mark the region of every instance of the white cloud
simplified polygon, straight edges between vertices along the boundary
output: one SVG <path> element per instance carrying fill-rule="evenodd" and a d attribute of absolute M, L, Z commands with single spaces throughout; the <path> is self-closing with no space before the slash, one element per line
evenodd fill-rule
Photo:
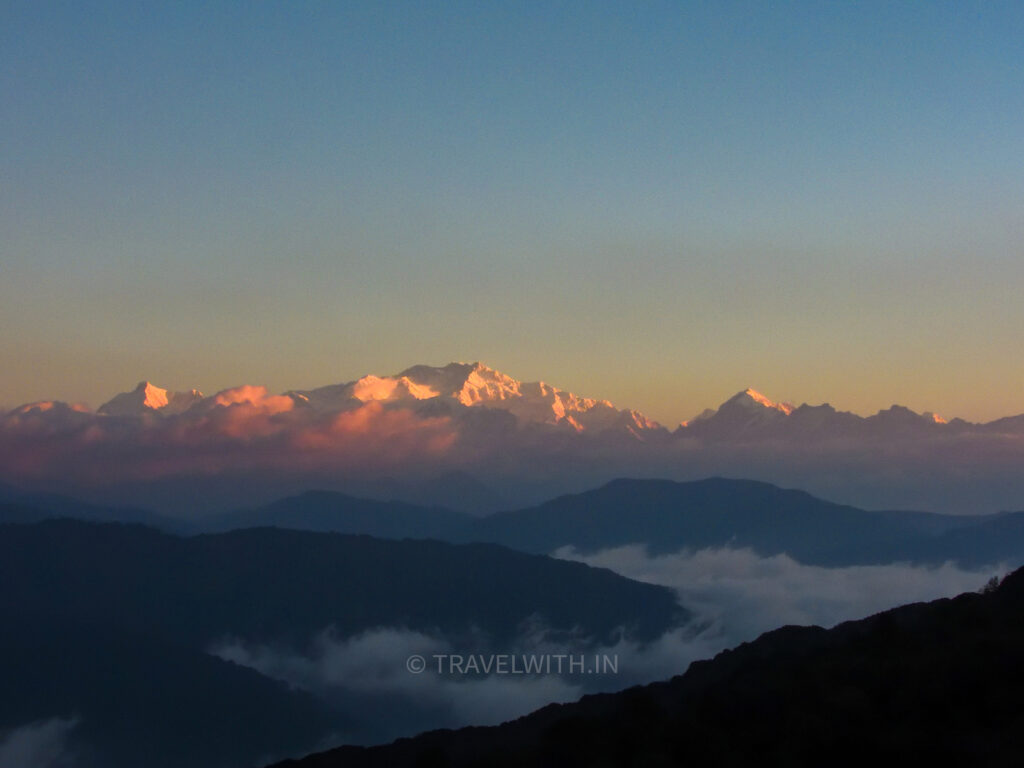
<path fill-rule="evenodd" d="M 682 674 L 692 661 L 704 659 L 785 624 L 813 624 L 828 626 L 910 602 L 940 598 L 979 588 L 993 575 L 1007 571 L 999 565 L 971 572 L 952 565 L 922 567 L 900 564 L 830 568 L 803 565 L 784 555 L 764 558 L 747 549 L 715 549 L 651 556 L 643 546 L 626 546 L 583 556 L 567 548 L 555 555 L 610 569 L 630 578 L 672 587 L 695 616 L 691 622 L 645 644 L 624 640 L 607 647 L 593 647 L 583 638 L 565 639 L 536 624 L 524 625 L 520 636 L 507 647 L 490 648 L 483 637 L 447 638 L 399 628 L 380 628 L 344 639 L 328 629 L 318 634 L 306 650 L 283 649 L 231 640 L 218 644 L 210 652 L 275 678 L 348 704 L 389 699 L 383 711 L 391 737 L 439 727 L 496 724 L 525 714 L 549 703 L 573 701 L 588 692 L 617 690 Z M 434 654 L 586 654 L 586 659 L 606 655 L 617 660 L 616 674 L 477 675 L 438 674 Z M 420 674 L 410 673 L 405 663 L 411 654 L 423 655 L 427 669 Z M 366 735 L 354 734 L 356 742 Z"/>
<path fill-rule="evenodd" d="M 0 768 L 68 768 L 74 764 L 74 760 L 67 748 L 67 740 L 71 731 L 77 726 L 77 719 L 54 718 L 28 724 L 0 735 Z"/>
<path fill-rule="evenodd" d="M 629 545 L 582 556 L 569 547 L 558 550 L 555 556 L 609 569 L 634 580 L 669 586 L 677 591 L 681 601 L 708 628 L 719 632 L 726 647 L 754 638 L 761 633 L 788 624 L 832 626 L 844 620 L 858 619 L 906 603 L 932 600 L 978 589 L 993 575 L 1005 574 L 1009 569 L 1004 565 L 995 565 L 977 570 L 966 570 L 949 563 L 934 567 L 894 564 L 831 568 L 801 564 L 785 554 L 765 558 L 748 549 L 719 548 L 651 556 L 643 545 Z"/>
<path fill-rule="evenodd" d="M 408 733 L 431 728 L 470 724 L 479 725 L 497 724 L 522 715 L 548 703 L 577 700 L 583 688 L 573 680 L 556 676 L 531 676 L 515 677 L 437 674 L 436 655 L 487 653 L 475 640 L 466 648 L 448 640 L 400 628 L 379 628 L 348 638 L 340 638 L 329 629 L 317 634 L 308 652 L 248 644 L 235 639 L 216 644 L 210 651 L 213 655 L 254 669 L 270 677 L 284 681 L 296 687 L 334 697 L 349 694 L 356 696 L 396 696 L 414 704 L 421 714 L 406 714 Z M 409 671 L 407 660 L 416 653 L 426 661 L 426 670 L 417 674 Z"/>

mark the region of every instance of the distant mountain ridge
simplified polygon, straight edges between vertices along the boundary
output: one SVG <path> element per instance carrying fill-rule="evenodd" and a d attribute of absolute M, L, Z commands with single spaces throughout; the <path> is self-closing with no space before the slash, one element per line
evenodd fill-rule
<path fill-rule="evenodd" d="M 330 491 L 309 491 L 264 505 L 198 518 L 188 523 L 132 510 L 105 509 L 86 504 L 77 509 L 71 500 L 42 498 L 34 509 L 31 495 L 10 493 L 13 502 L 4 503 L 0 492 L 0 521 L 23 522 L 63 516 L 93 521 L 119 520 L 148 522 L 177 533 L 219 532 L 269 526 L 287 529 L 373 536 L 388 539 L 431 539 L 455 543 L 487 542 L 537 554 L 548 554 L 567 547 L 580 554 L 635 544 L 644 545 L 652 555 L 709 548 L 749 548 L 761 556 L 785 554 L 804 564 L 838 566 L 908 562 L 938 565 L 949 560 L 970 567 L 1004 563 L 1012 567 L 1024 563 L 1024 511 L 972 516 L 909 511 L 868 511 L 819 499 L 807 493 L 756 481 L 713 478 L 690 482 L 644 479 L 620 479 L 583 493 L 560 496 L 538 505 L 480 517 L 445 508 L 363 498 Z"/>
<path fill-rule="evenodd" d="M 796 407 L 789 403 L 776 403 L 755 390 L 749 388 L 738 393 L 714 410 L 707 410 L 691 420 L 682 423 L 675 434 L 679 436 L 694 436 L 718 439 L 741 437 L 768 436 L 787 438 L 806 437 L 828 438 L 875 437 L 925 433 L 940 427 L 956 430 L 972 427 L 992 427 L 970 423 L 957 419 L 951 423 L 931 412 L 917 413 L 903 406 L 894 405 L 866 418 L 849 412 L 840 412 L 827 403 L 816 406 L 805 404 Z"/>
<path fill-rule="evenodd" d="M 95 413 L 111 416 L 178 415 L 201 403 L 224 406 L 254 398 L 280 397 L 325 413 L 341 411 L 369 402 L 412 404 L 424 401 L 451 402 L 467 407 L 482 407 L 509 412 L 522 422 L 565 426 L 579 432 L 623 429 L 638 434 L 666 429 L 636 409 L 619 409 L 609 401 L 579 396 L 541 381 L 523 382 L 479 362 L 452 363 L 443 366 L 415 365 L 389 377 L 370 374 L 356 380 L 306 390 L 294 389 L 273 397 L 263 388 L 247 385 L 205 396 L 197 389 L 179 392 L 167 391 L 146 380 L 100 406 Z M 680 423 L 674 432 L 681 435 L 728 436 L 740 431 L 786 425 L 788 432 L 817 432 L 834 427 L 844 433 L 856 424 L 864 424 L 866 432 L 903 427 L 946 426 L 956 429 L 983 427 L 1024 431 L 1024 415 L 1004 417 L 981 425 L 959 419 L 947 420 L 931 412 L 918 413 L 898 404 L 867 417 L 837 410 L 827 403 L 816 405 L 776 402 L 750 387 L 725 400 L 717 409 L 707 409 L 695 418 Z M 84 408 L 51 401 L 41 401 L 20 406 L 9 413 L 50 410 L 56 407 L 67 407 L 83 413 Z"/>
<path fill-rule="evenodd" d="M 890 563 L 896 561 L 938 564 L 952 560 L 968 567 L 1006 562 L 1011 566 L 1024 564 L 1024 512 L 974 516 L 960 516 L 908 511 L 869 511 L 821 500 L 803 491 L 784 489 L 763 482 L 717 478 L 689 482 L 641 479 L 620 479 L 584 493 L 561 496 L 536 506 L 479 517 L 403 504 L 375 502 L 327 492 L 312 493 L 281 500 L 266 507 L 236 512 L 210 521 L 218 529 L 252 523 L 393 537 L 426 537 L 457 542 L 492 542 L 527 552 L 550 553 L 567 546 L 581 554 L 634 544 L 642 544 L 653 554 L 709 548 L 748 547 L 765 557 L 784 553 L 805 564 L 832 566 Z"/>

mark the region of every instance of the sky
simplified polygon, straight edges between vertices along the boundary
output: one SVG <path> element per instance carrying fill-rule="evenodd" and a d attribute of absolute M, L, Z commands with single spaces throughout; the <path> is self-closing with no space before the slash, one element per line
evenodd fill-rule
<path fill-rule="evenodd" d="M 895 403 L 979 421 L 1024 411 L 1024 45 L 1024 7 L 1017 3 L 720 3 L 482 2 L 54 3 L 5 1 L 0 14 L 0 405 L 48 398 L 101 403 L 145 378 L 168 388 L 216 390 L 248 382 L 283 391 L 396 372 L 411 365 L 481 360 L 505 373 L 610 400 L 672 425 L 750 385 L 773 398 L 870 413 Z"/>

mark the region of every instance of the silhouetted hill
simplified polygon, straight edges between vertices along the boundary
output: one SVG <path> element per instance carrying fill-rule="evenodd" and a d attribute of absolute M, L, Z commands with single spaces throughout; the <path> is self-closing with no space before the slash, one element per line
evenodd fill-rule
<path fill-rule="evenodd" d="M 765 556 L 785 552 L 802 562 L 826 564 L 888 560 L 891 551 L 904 539 L 974 522 L 969 518 L 905 512 L 898 513 L 872 512 L 820 500 L 802 491 L 782 489 L 762 482 L 716 478 L 684 483 L 661 480 L 617 480 L 589 492 L 559 497 L 536 507 L 493 515 L 480 521 L 476 529 L 481 538 L 528 551 L 551 551 L 568 544 L 583 552 L 640 542 L 656 553 L 721 546 L 750 547 Z"/>
<path fill-rule="evenodd" d="M 617 480 L 589 492 L 560 497 L 533 508 L 495 514 L 476 522 L 475 533 L 482 540 L 495 541 L 524 551 L 549 552 L 567 544 L 584 553 L 631 543 L 644 543 L 653 554 L 711 547 L 748 547 L 763 555 L 786 553 L 802 563 L 830 566 L 906 561 L 928 563 L 955 561 L 967 567 L 1007 561 L 1012 567 L 1024 563 L 1024 514 L 960 516 L 908 511 L 869 511 L 825 501 L 803 492 L 754 481 L 715 478 L 685 483 L 660 480 Z"/>
<path fill-rule="evenodd" d="M 0 482 L 0 524 L 7 522 L 25 522 L 56 518 L 70 518 L 86 520 L 93 522 L 121 522 L 138 523 L 166 529 L 181 528 L 183 524 L 175 520 L 150 511 L 131 507 L 111 507 L 93 504 L 58 494 L 31 492 Z"/>
<path fill-rule="evenodd" d="M 600 640 L 614 637 L 618 627 L 634 628 L 639 638 L 655 638 L 683 616 L 670 589 L 631 581 L 606 570 L 512 551 L 493 544 L 457 545 L 433 541 L 392 540 L 266 528 L 181 538 L 139 526 L 116 524 L 96 525 L 67 520 L 0 527 L 0 609 L 10 612 L 46 610 L 62 618 L 117 623 L 193 644 L 207 644 L 229 634 L 259 641 L 304 638 L 331 625 L 342 636 L 377 627 L 392 626 L 456 634 L 478 629 L 498 641 L 512 637 L 521 623 L 538 616 L 554 630 L 576 630 Z"/>
<path fill-rule="evenodd" d="M 780 766 L 861 765 L 876 760 L 913 765 L 1013 765 L 1024 755 L 1024 670 L 1020 650 L 1024 641 L 1024 571 L 1016 571 L 993 592 L 906 606 L 827 630 L 816 627 L 784 627 L 706 661 L 693 663 L 684 674 L 671 680 L 618 693 L 585 697 L 576 704 L 552 705 L 503 726 L 432 732 L 379 748 L 343 748 L 278 765 L 296 768 L 331 768 L 517 766 L 570 768 L 574 766 Z"/>
<path fill-rule="evenodd" d="M 1017 526 L 1006 515 L 956 516 L 906 511 L 870 511 L 824 501 L 802 491 L 782 489 L 763 482 L 714 478 L 682 483 L 663 480 L 618 480 L 587 492 L 559 497 L 537 506 L 478 518 L 444 509 L 358 499 L 341 494 L 320 491 L 289 498 L 263 508 L 238 512 L 217 520 L 216 525 L 243 527 L 254 524 L 371 534 L 376 536 L 430 538 L 461 542 L 492 542 L 527 552 L 550 553 L 566 545 L 584 553 L 629 544 L 645 544 L 654 554 L 709 547 L 749 547 L 763 555 L 786 553 L 805 564 L 840 565 L 902 561 L 937 563 L 954 560 L 969 566 L 997 562 L 1024 563 L 1024 525 Z"/>
<path fill-rule="evenodd" d="M 471 515 L 440 507 L 419 506 L 395 501 L 380 501 L 327 491 L 310 491 L 299 495 L 285 498 L 261 507 L 234 511 L 204 521 L 203 529 L 225 531 L 248 527 L 268 526 L 304 530 L 368 535 L 386 538 L 428 538 L 444 540 L 463 538 L 462 532 L 475 520 Z"/>

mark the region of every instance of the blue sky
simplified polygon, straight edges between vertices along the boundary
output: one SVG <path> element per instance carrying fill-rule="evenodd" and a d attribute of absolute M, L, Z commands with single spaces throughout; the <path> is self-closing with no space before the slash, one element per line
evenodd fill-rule
<path fill-rule="evenodd" d="M 897 403 L 975 419 L 1023 411 L 1024 264 L 1024 9 L 1014 3 L 642 3 L 458 3 L 62 4 L 6 2 L 0 11 L 0 404 L 48 397 L 99 402 L 145 377 L 167 387 L 212 390 L 245 382 L 280 388 L 313 386 L 424 363 L 480 359 L 519 378 L 539 378 L 673 422 L 751 385 L 779 399 L 820 402 L 864 412 Z"/>

